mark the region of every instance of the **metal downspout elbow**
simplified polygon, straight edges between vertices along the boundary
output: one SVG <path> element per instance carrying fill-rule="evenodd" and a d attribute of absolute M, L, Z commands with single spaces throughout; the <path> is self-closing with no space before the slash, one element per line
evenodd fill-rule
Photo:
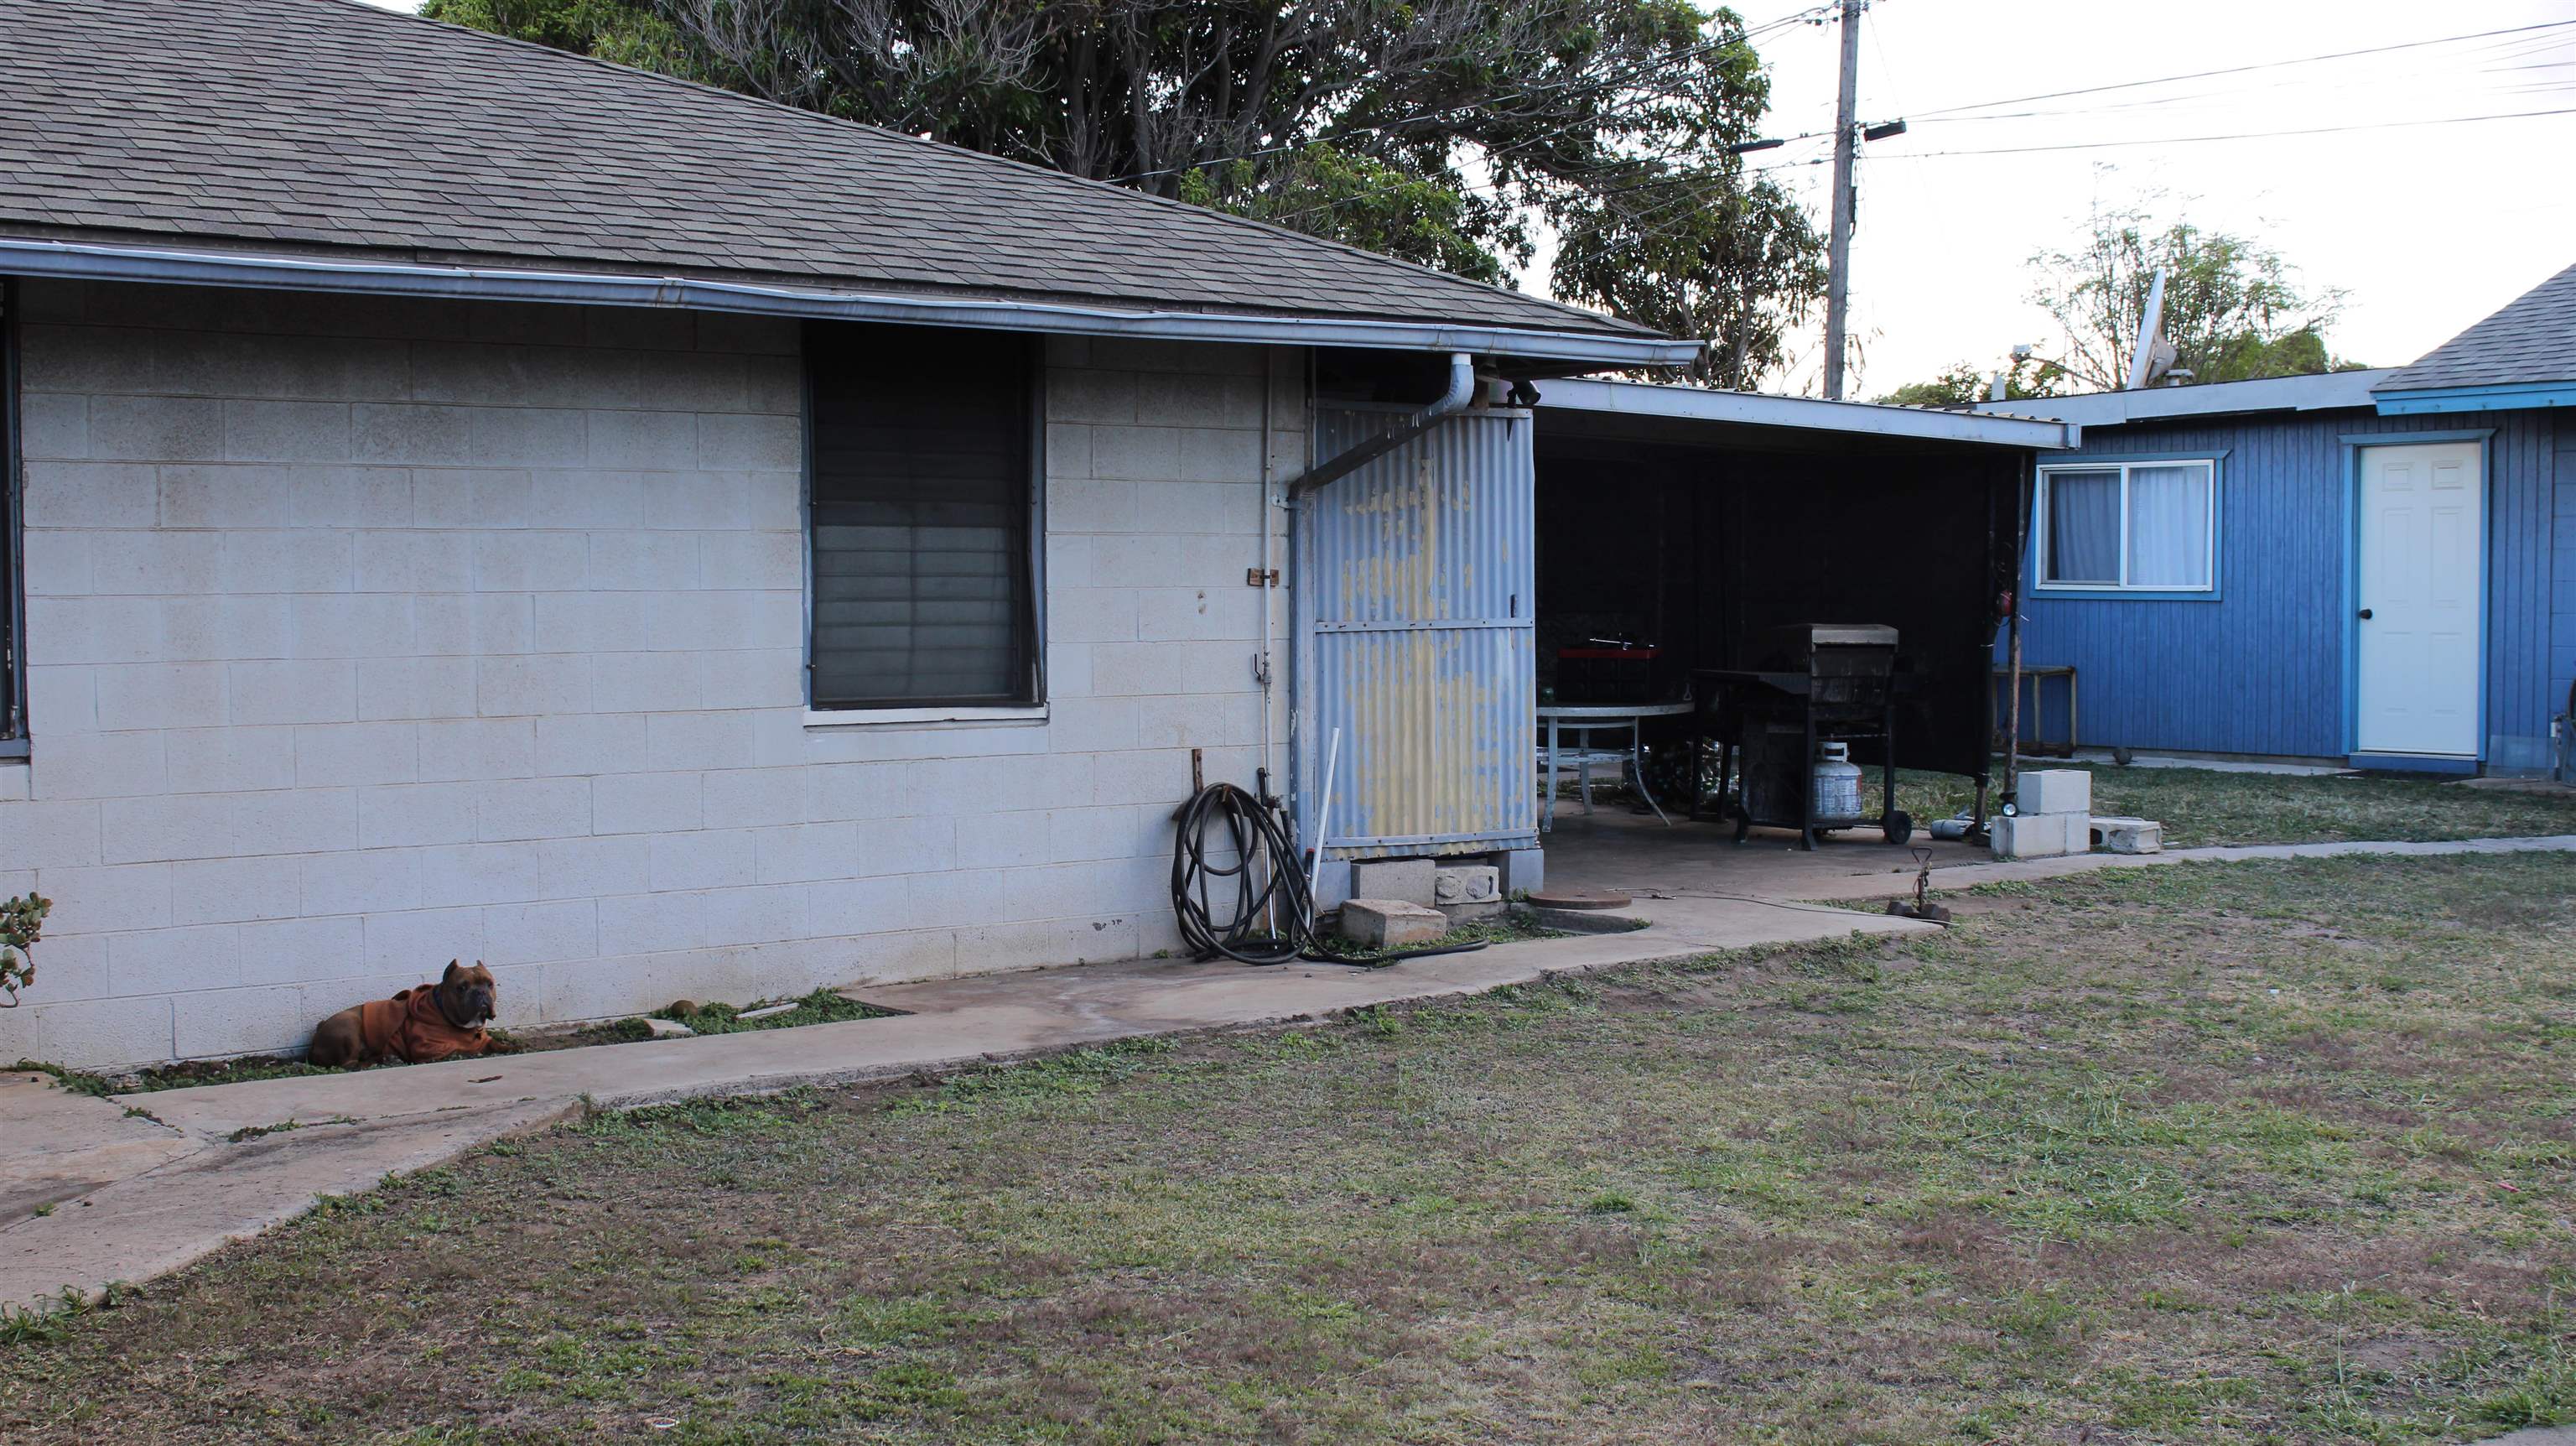
<path fill-rule="evenodd" d="M 1474 395 L 1475 373 L 1470 353 L 1451 353 L 1449 382 L 1442 395 L 1420 411 L 1407 415 L 1393 427 L 1309 469 L 1288 484 L 1287 496 L 1293 499 L 1320 488 L 1429 431 L 1466 410 Z"/>

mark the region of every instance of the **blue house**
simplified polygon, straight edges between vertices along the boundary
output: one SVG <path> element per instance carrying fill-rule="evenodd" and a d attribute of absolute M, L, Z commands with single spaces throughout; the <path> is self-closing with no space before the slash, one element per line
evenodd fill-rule
<path fill-rule="evenodd" d="M 1982 409 L 2043 416 L 2080 425 L 2083 445 L 2037 465 L 2021 607 L 2025 665 L 2075 668 L 2084 744 L 2459 774 L 2544 775 L 2561 768 L 2576 661 L 2576 307 L 2576 267 L 2571 266 L 2406 368 L 1986 404 Z M 2061 684 L 2047 682 L 2049 732 L 2062 737 Z"/>

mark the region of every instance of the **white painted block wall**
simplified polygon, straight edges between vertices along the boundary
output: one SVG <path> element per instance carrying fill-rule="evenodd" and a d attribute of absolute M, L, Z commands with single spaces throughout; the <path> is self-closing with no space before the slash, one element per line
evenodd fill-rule
<path fill-rule="evenodd" d="M 1209 778 L 1251 782 L 1262 720 L 1252 663 L 1267 595 L 1285 665 L 1285 599 L 1244 585 L 1259 550 L 1263 354 L 1259 349 L 1057 340 L 1048 360 L 1046 587 L 1051 714 L 1043 723 L 809 728 L 804 713 L 798 330 L 784 321 L 678 313 L 31 282 L 21 292 L 31 762 L 0 765 L 0 896 L 37 889 L 57 901 L 25 1005 L 0 1014 L 0 1053 L 94 1066 L 300 1047 L 324 1013 L 428 977 L 451 956 L 487 960 L 501 980 L 505 1025 L 614 1016 L 685 998 L 741 1000 L 835 984 L 1129 957 L 1169 946 L 1168 821 L 1201 746 Z M 1303 358 L 1278 353 L 1271 445 L 1282 478 L 1303 464 Z"/>

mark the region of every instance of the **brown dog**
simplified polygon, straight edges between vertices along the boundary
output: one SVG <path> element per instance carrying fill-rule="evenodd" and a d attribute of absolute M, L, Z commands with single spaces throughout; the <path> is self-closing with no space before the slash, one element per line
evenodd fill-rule
<path fill-rule="evenodd" d="M 483 1024 L 496 1015 L 497 988 L 493 975 L 480 961 L 469 969 L 452 959 L 438 984 L 406 988 L 387 1000 L 368 1001 L 331 1015 L 317 1027 L 309 1053 L 310 1063 L 326 1067 L 375 1064 L 389 1058 L 415 1064 L 484 1054 L 491 1044 Z"/>

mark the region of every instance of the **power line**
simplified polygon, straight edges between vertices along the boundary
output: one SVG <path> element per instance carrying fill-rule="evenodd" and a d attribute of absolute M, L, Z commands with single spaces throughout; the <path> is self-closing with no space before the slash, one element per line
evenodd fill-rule
<path fill-rule="evenodd" d="M 2124 140 L 2108 140 L 2027 146 L 1938 151 L 1890 153 L 1876 158 L 1882 160 L 1904 160 L 1961 156 L 2020 154 L 2297 137 L 2567 115 L 2576 113 L 2576 106 L 2542 110 L 2267 131 Z"/>
<path fill-rule="evenodd" d="M 1915 119 L 1928 119 L 2000 106 L 2085 95 L 2325 62 L 2500 36 L 2517 35 L 2576 26 L 2576 20 L 2564 20 L 2352 50 L 2098 86 L 2076 88 L 1922 111 Z"/>

